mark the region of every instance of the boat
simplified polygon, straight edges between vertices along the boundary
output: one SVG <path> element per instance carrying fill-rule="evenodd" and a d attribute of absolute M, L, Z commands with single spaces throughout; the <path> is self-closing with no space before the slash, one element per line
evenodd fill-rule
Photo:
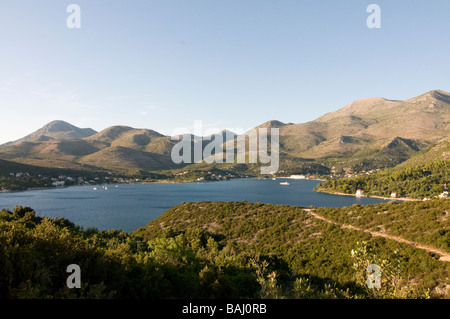
<path fill-rule="evenodd" d="M 274 178 L 273 176 L 272 180 L 276 180 L 275 176 Z"/>
<path fill-rule="evenodd" d="M 287 182 L 280 182 L 280 185 L 291 185 Z"/>
<path fill-rule="evenodd" d="M 94 186 L 93 190 L 97 190 L 96 186 L 95 188 Z"/>

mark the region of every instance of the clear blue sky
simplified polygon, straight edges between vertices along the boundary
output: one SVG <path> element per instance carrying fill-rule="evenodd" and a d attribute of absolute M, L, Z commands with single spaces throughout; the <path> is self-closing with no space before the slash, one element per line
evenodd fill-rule
<path fill-rule="evenodd" d="M 150 128 L 166 134 L 180 127 L 192 128 L 195 120 L 203 120 L 204 127 L 227 128 L 250 128 L 272 119 L 297 123 L 311 121 L 328 112 L 334 111 L 357 99 L 379 96 L 391 99 L 404 99 L 413 97 L 434 89 L 450 90 L 450 0 L 413 1 L 408 0 L 347 0 L 343 1 L 329 0 L 308 1 L 292 0 L 162 0 L 153 1 L 97 0 L 0 0 L 0 106 L 1 126 L 0 143 L 17 139 L 56 119 L 64 120 L 78 126 L 101 130 L 112 125 L 127 125 L 140 128 Z M 381 29 L 370 29 L 366 26 L 367 6 L 376 2 L 381 8 Z M 73 2 L 81 7 L 81 29 L 68 29 L 66 7 Z"/>

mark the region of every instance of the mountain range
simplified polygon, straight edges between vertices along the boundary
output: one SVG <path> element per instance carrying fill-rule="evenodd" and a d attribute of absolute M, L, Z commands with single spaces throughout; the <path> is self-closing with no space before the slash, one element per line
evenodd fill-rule
<path fill-rule="evenodd" d="M 334 112 L 326 114 L 313 121 L 298 124 L 281 122 L 274 120 L 261 124 L 256 128 L 278 128 L 280 133 L 280 169 L 299 172 L 312 164 L 335 169 L 349 168 L 355 170 L 391 167 L 435 159 L 450 159 L 450 93 L 440 90 L 434 90 L 408 100 L 390 100 L 378 97 L 358 100 Z M 150 129 L 139 129 L 126 126 L 113 126 L 98 132 L 89 128 L 79 128 L 63 121 L 54 121 L 19 140 L 0 145 L 0 159 L 26 164 L 48 167 L 107 169 L 124 171 L 135 170 L 152 171 L 179 168 L 171 159 L 171 150 L 178 141 Z M 221 134 L 225 142 L 232 143 L 237 135 L 230 132 L 223 131 L 216 134 Z M 209 141 L 203 141 L 198 137 L 193 137 L 194 142 L 202 141 L 204 147 Z"/>

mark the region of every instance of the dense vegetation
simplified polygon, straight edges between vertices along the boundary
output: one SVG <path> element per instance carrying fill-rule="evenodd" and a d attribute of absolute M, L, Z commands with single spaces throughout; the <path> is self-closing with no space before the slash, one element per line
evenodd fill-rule
<path fill-rule="evenodd" d="M 52 187 L 52 183 L 51 180 L 44 180 L 37 177 L 27 176 L 29 177 L 17 177 L 19 178 L 8 176 L 0 176 L 0 190 L 14 190 L 16 191 L 27 190 L 31 188 Z"/>
<path fill-rule="evenodd" d="M 381 238 L 375 238 L 363 232 L 341 228 L 313 217 L 297 207 L 230 202 L 182 203 L 169 210 L 157 219 L 130 234 L 118 231 L 85 230 L 64 219 L 53 219 L 37 217 L 34 211 L 27 207 L 16 207 L 13 212 L 5 210 L 0 212 L 0 298 L 373 298 L 406 298 L 445 297 L 446 291 L 442 288 L 449 283 L 450 264 L 432 258 L 423 251 L 410 246 Z M 383 285 L 376 292 L 366 287 L 366 266 L 374 263 L 381 265 Z M 68 289 L 66 267 L 70 264 L 78 264 L 81 268 L 82 289 Z"/>
<path fill-rule="evenodd" d="M 359 250 L 366 251 L 374 249 L 365 261 L 386 260 L 397 264 L 397 270 L 402 269 L 402 278 L 409 278 L 411 282 L 417 282 L 424 289 L 432 289 L 440 284 L 445 286 L 450 268 L 450 264 L 437 261 L 425 252 L 406 245 L 382 238 L 375 238 L 366 233 L 339 227 L 314 218 L 307 214 L 300 208 L 278 205 L 270 205 L 243 203 L 187 203 L 174 207 L 145 227 L 135 231 L 134 234 L 146 239 L 155 238 L 164 233 L 176 233 L 188 229 L 202 228 L 222 238 L 221 243 L 226 246 L 231 245 L 239 251 L 250 252 L 266 256 L 274 256 L 278 264 L 272 271 L 277 271 L 280 286 L 285 293 L 300 280 L 308 280 L 316 286 L 316 292 L 328 284 L 337 288 L 341 292 L 350 289 L 350 295 L 354 297 L 362 283 L 354 278 L 362 270 L 353 268 L 355 261 L 350 252 Z M 408 203 L 408 205 L 417 205 L 423 203 Z M 362 242 L 366 242 L 365 248 L 361 248 Z"/>
<path fill-rule="evenodd" d="M 395 192 L 400 197 L 421 198 L 437 196 L 447 189 L 447 186 L 450 182 L 450 161 L 436 161 L 425 164 L 421 164 L 411 167 L 400 169 L 382 171 L 374 174 L 342 179 L 332 179 L 318 185 L 317 190 L 324 191 L 338 192 L 348 194 L 354 194 L 359 189 L 364 190 L 364 194 L 370 196 L 377 196 L 390 197 L 391 193 Z"/>
<path fill-rule="evenodd" d="M 444 199 L 435 199 L 435 200 L 416 202 L 408 202 L 400 204 L 396 202 L 383 204 L 360 206 L 362 205 L 354 205 L 350 207 L 338 208 L 317 208 L 316 212 L 330 220 L 343 224 L 352 225 L 364 229 L 385 233 L 390 235 L 399 236 L 405 239 L 437 248 L 450 253 L 450 200 Z"/>
<path fill-rule="evenodd" d="M 0 298 L 205 298 L 220 297 L 225 298 L 254 297 L 258 286 L 254 272 L 246 266 L 246 261 L 231 252 L 219 251 L 215 240 L 206 233 L 198 230 L 191 230 L 172 237 L 162 237 L 149 241 L 138 240 L 125 233 L 117 231 L 108 231 L 100 232 L 93 229 L 83 230 L 65 219 L 52 219 L 36 217 L 35 212 L 29 208 L 18 207 L 12 212 L 3 210 L 0 215 Z M 71 289 L 66 286 L 66 280 L 69 275 L 65 270 L 69 264 L 78 264 L 82 270 L 82 289 Z"/>

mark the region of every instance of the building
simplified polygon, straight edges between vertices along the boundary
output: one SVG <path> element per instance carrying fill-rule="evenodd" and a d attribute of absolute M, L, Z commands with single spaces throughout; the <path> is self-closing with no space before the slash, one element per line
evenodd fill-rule
<path fill-rule="evenodd" d="M 306 176 L 304 175 L 291 175 L 290 178 L 293 179 L 306 179 Z"/>
<path fill-rule="evenodd" d="M 359 189 L 356 191 L 356 196 L 363 196 L 364 192 L 363 190 Z"/>
<path fill-rule="evenodd" d="M 392 192 L 390 196 L 392 198 L 396 198 L 397 197 L 397 193 L 396 192 Z"/>
<path fill-rule="evenodd" d="M 65 181 L 56 181 L 52 183 L 52 185 L 57 187 L 61 187 L 65 185 Z"/>

